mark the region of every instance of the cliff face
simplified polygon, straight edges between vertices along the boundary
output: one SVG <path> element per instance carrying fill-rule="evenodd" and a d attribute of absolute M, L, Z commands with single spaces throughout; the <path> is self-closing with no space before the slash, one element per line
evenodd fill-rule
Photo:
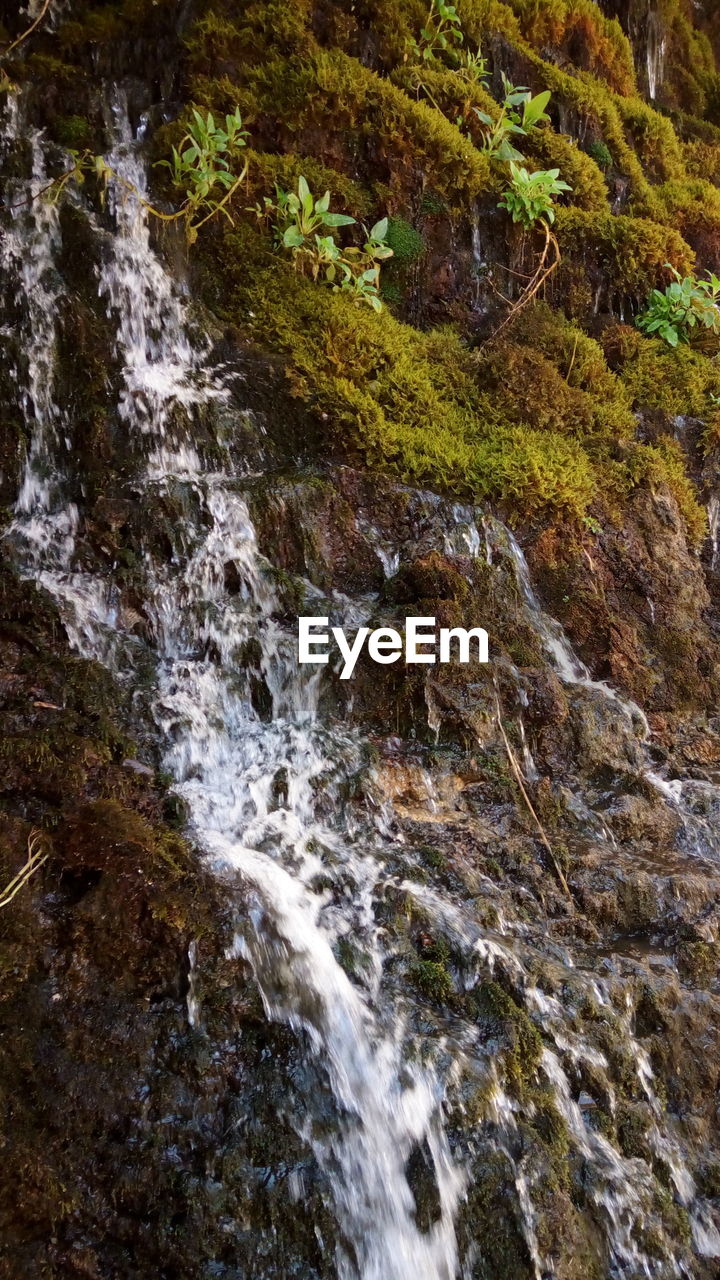
<path fill-rule="evenodd" d="M 4 62 L 0 463 L 4 527 L 0 606 L 0 889 L 28 866 L 28 880 L 0 910 L 3 1138 L 0 1275 L 18 1277 L 261 1277 L 514 1280 L 715 1276 L 720 1254 L 720 1144 L 717 1127 L 720 596 L 717 540 L 720 376 L 715 334 L 674 349 L 634 324 L 650 293 L 678 273 L 720 271 L 720 79 L 712 4 L 458 0 L 462 46 L 424 37 L 425 0 L 274 3 L 65 0 Z M 297 672 L 293 633 L 298 613 L 328 615 L 341 626 L 400 626 L 409 614 L 490 631 L 490 666 L 378 667 L 362 658 L 352 681 Z M 359 225 L 389 218 L 380 311 L 293 266 L 261 208 L 301 178 Z M 238 107 L 247 133 L 248 177 L 192 242 L 162 219 L 182 198 L 162 164 L 182 142 L 191 106 L 221 121 Z M 572 189 L 557 199 L 552 233 L 516 225 L 499 205 L 511 171 L 482 144 L 507 91 L 502 78 L 549 93 L 548 120 L 515 140 L 529 169 L 556 169 Z M 6 43 L 28 26 L 12 3 L 2 4 Z M 486 60 L 472 73 L 459 48 Z"/>

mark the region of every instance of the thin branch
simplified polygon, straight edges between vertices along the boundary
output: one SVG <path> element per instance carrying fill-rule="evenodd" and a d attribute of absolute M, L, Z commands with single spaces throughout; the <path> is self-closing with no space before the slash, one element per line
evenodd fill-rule
<path fill-rule="evenodd" d="M 516 757 L 509 741 L 503 725 L 499 695 L 497 689 L 495 690 L 497 722 L 506 750 L 513 774 L 519 787 L 526 805 L 538 829 L 540 838 L 550 858 L 559 882 L 568 898 L 572 903 L 572 896 L 563 872 L 557 860 L 544 829 L 527 793 L 523 776 Z"/>
<path fill-rule="evenodd" d="M 7 906 L 35 873 L 47 862 L 49 856 L 45 849 L 45 837 L 43 833 L 38 831 L 31 831 L 28 841 L 27 848 L 28 856 L 23 866 L 13 879 L 0 894 L 0 908 Z"/>
<path fill-rule="evenodd" d="M 49 9 L 51 0 L 45 0 L 45 1 L 37 17 L 33 22 L 30 27 L 26 30 L 0 54 L 0 58 L 5 58 L 30 36 L 43 20 Z"/>
<path fill-rule="evenodd" d="M 483 345 L 487 346 L 497 338 L 521 311 L 527 307 L 559 265 L 561 258 L 558 242 L 547 223 L 543 222 L 545 233 L 545 244 L 536 270 L 528 285 L 498 328 Z M 549 252 L 552 247 L 554 251 L 554 260 L 546 267 Z"/>

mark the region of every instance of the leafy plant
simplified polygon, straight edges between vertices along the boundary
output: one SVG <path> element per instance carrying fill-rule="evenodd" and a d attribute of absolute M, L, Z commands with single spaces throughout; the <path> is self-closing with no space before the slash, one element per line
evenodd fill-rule
<path fill-rule="evenodd" d="M 196 238 L 198 229 L 207 221 L 221 211 L 232 222 L 226 205 L 247 174 L 247 165 L 238 177 L 231 172 L 229 157 L 245 146 L 248 134 L 243 128 L 240 112 L 237 107 L 234 113 L 226 115 L 224 128 L 216 122 L 211 112 L 204 116 L 194 108 L 188 129 L 178 147 L 173 147 L 172 161 L 159 161 L 157 167 L 167 167 L 171 172 L 173 183 L 185 192 L 184 204 L 170 217 L 174 219 L 185 218 L 188 238 L 191 242 Z M 216 198 L 216 191 L 224 193 L 221 199 Z M 205 215 L 196 222 L 198 213 Z"/>
<path fill-rule="evenodd" d="M 320 276 L 337 291 L 350 292 L 379 311 L 383 307 L 379 296 L 380 264 L 394 254 L 387 242 L 388 218 L 381 219 L 367 232 L 363 246 L 340 247 L 332 234 L 337 228 L 354 225 L 356 220 L 348 215 L 330 212 L 330 191 L 318 199 L 314 197 L 305 178 L 300 176 L 297 192 L 287 192 L 277 186 L 275 202 L 266 196 L 262 205 L 257 205 L 255 211 L 259 217 L 272 217 L 277 246 L 290 251 L 297 269 L 317 280 Z"/>
<path fill-rule="evenodd" d="M 677 347 L 679 343 L 689 343 L 695 329 L 704 329 L 720 335 L 720 279 L 709 271 L 707 280 L 698 280 L 693 274 L 682 278 L 677 270 L 666 264 L 674 278 L 664 291 L 656 289 L 651 293 L 644 311 L 636 318 L 637 327 L 649 335 L 657 335 L 672 347 Z"/>
<path fill-rule="evenodd" d="M 330 194 L 328 190 L 318 201 L 312 194 L 305 178 L 300 176 L 297 192 L 287 192 L 276 186 L 276 203 L 265 197 L 264 212 L 274 214 L 276 218 L 273 226 L 278 244 L 291 251 L 295 257 L 315 257 L 317 248 L 323 239 L 318 234 L 322 229 L 353 225 L 356 220 L 351 216 L 329 212 Z"/>
<path fill-rule="evenodd" d="M 386 241 L 388 225 L 388 218 L 383 218 L 374 225 L 369 232 L 366 231 L 367 238 L 362 248 L 352 247 L 345 250 L 338 260 L 338 266 L 341 273 L 341 280 L 338 287 L 343 291 L 354 293 L 358 299 L 366 302 L 379 312 L 382 308 L 379 293 L 381 263 L 394 255 Z"/>
<path fill-rule="evenodd" d="M 481 84 L 489 77 L 490 71 L 479 44 L 476 53 L 466 50 L 457 69 L 457 75 L 462 79 L 472 84 Z"/>
<path fill-rule="evenodd" d="M 555 215 L 553 204 L 553 197 L 571 189 L 567 183 L 559 178 L 559 169 L 539 170 L 532 173 L 511 161 L 511 186 L 503 195 L 499 205 L 510 213 L 513 221 L 529 229 L 543 221 L 547 227 L 554 222 Z"/>
<path fill-rule="evenodd" d="M 178 208 L 170 212 L 160 210 L 145 199 L 133 184 L 112 169 L 103 156 L 87 151 L 67 150 L 72 165 L 45 190 L 45 197 L 56 204 L 71 179 L 81 184 L 90 176 L 94 176 L 100 185 L 102 199 L 109 183 L 114 182 L 130 191 L 155 218 L 168 222 L 184 220 L 187 240 L 190 244 L 196 240 L 199 229 L 211 218 L 222 212 L 232 224 L 233 219 L 227 207 L 229 201 L 248 173 L 246 164 L 238 176 L 230 169 L 230 157 L 246 145 L 247 133 L 243 128 L 240 113 L 236 107 L 235 113 L 226 115 L 224 128 L 215 122 L 212 112 L 205 116 L 193 109 L 191 122 L 178 147 L 173 147 L 172 160 L 158 161 L 156 167 L 168 167 L 175 185 L 184 189 L 184 198 Z"/>
<path fill-rule="evenodd" d="M 523 155 L 512 145 L 511 138 L 515 136 L 525 136 L 537 125 L 550 119 L 545 111 L 551 96 L 549 89 L 534 96 L 526 86 L 514 86 L 502 72 L 504 97 L 498 119 L 477 108 L 472 109 L 483 127 L 483 149 L 495 158 L 507 162 L 520 161 Z"/>
<path fill-rule="evenodd" d="M 430 8 L 424 25 L 421 29 L 419 39 L 410 38 L 407 42 L 408 53 L 413 59 L 426 62 L 435 60 L 439 55 L 456 52 L 459 45 L 463 43 L 463 36 L 459 16 L 454 5 L 448 4 L 443 0 L 431 0 Z"/>

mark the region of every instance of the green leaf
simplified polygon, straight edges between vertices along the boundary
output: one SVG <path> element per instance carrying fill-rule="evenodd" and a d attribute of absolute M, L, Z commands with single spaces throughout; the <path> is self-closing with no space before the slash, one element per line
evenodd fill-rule
<path fill-rule="evenodd" d="M 324 215 L 323 220 L 324 225 L 334 227 L 353 225 L 356 220 L 352 217 L 346 215 L 334 213 L 329 213 Z"/>
<path fill-rule="evenodd" d="M 282 239 L 283 247 L 290 248 L 297 248 L 302 246 L 305 241 L 305 236 L 300 232 L 298 228 L 294 226 L 290 226 L 284 232 Z"/>

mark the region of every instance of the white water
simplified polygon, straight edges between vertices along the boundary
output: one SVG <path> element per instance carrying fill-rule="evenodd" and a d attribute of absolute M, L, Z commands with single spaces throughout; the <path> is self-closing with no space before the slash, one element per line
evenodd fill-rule
<path fill-rule="evenodd" d="M 647 24 L 646 49 L 646 65 L 649 96 L 652 101 L 656 99 L 658 90 L 662 84 L 664 73 L 666 49 L 666 41 L 662 31 L 662 16 L 652 7 L 648 15 Z"/>
<path fill-rule="evenodd" d="M 183 302 L 152 247 L 144 213 L 135 198 L 117 191 L 111 200 L 115 231 L 97 285 L 115 322 L 122 373 L 117 410 L 141 463 L 136 501 L 153 512 L 166 494 L 182 491 L 187 500 L 170 559 L 145 553 L 146 618 L 157 660 L 156 719 L 166 747 L 165 761 L 190 809 L 195 835 L 240 905 L 234 953 L 252 965 L 269 1016 L 298 1030 L 329 1082 L 337 1112 L 331 1133 L 313 1124 L 313 1098 L 294 1120 L 328 1178 L 339 1222 L 355 1256 L 338 1253 L 339 1280 L 453 1280 L 460 1267 L 453 1223 L 465 1186 L 464 1172 L 453 1161 L 443 1126 L 444 1079 L 422 1055 L 409 1058 L 403 1009 L 381 1012 L 382 947 L 373 918 L 372 895 L 382 871 L 367 832 L 353 841 L 340 796 L 343 780 L 359 765 L 360 745 L 349 732 L 325 729 L 317 717 L 319 677 L 298 674 L 293 641 L 274 617 L 275 597 L 238 482 L 230 470 L 207 470 L 198 447 L 188 442 L 198 418 L 227 401 L 227 385 L 211 366 L 203 344 L 191 339 Z M 124 657 L 123 613 L 116 587 L 73 563 L 79 516 L 63 497 L 69 465 L 53 393 L 54 315 L 63 289 L 53 265 L 60 245 L 57 216 L 39 201 L 19 210 L 3 253 L 30 301 L 31 316 L 22 333 L 28 366 L 17 375 L 33 437 L 11 533 L 21 567 L 51 590 L 60 604 L 72 642 L 83 653 L 117 665 Z M 617 1275 L 658 1275 L 636 1241 L 635 1228 L 648 1213 L 647 1171 L 621 1159 L 607 1140 L 588 1131 L 560 1058 L 592 1053 L 563 1029 L 563 1009 L 536 1006 L 535 1013 L 554 1045 L 542 1062 L 576 1146 L 591 1168 L 593 1193 Z M 559 626 L 539 609 L 519 546 L 495 521 L 485 528 L 488 558 L 503 544 L 514 563 L 528 608 L 562 679 L 600 693 L 641 736 L 646 727 L 640 710 L 588 675 Z M 449 902 L 415 885 L 413 891 L 447 933 L 470 949 L 478 974 L 500 962 L 523 984 L 524 970 L 509 944 L 488 938 Z M 532 1185 L 513 1146 L 518 1123 L 500 1088 L 490 1108 L 500 1143 L 513 1164 L 519 1219 L 537 1280 L 552 1263 L 539 1255 Z M 428 1233 L 418 1228 L 404 1166 L 416 1143 L 424 1141 L 432 1156 L 441 1214 Z M 119 100 L 111 165 L 140 191 L 145 189 L 144 171 Z M 238 653 L 251 637 L 260 644 L 260 675 L 272 699 L 272 719 L 259 716 Z M 472 510 L 456 507 L 445 550 L 477 557 L 482 545 Z M 369 959 L 362 987 L 350 981 L 335 959 L 334 944 L 346 937 L 361 940 Z M 203 1021 L 195 984 L 197 953 L 191 948 L 188 1017 L 195 1026 Z M 334 895 L 311 887 L 335 863 L 344 891 Z M 334 599 L 339 623 L 355 619 L 365 603 Z M 378 539 L 375 546 L 386 573 L 397 571 L 397 551 Z M 697 1217 L 697 1248 L 712 1248 L 712 1222 Z M 35 135 L 33 192 L 44 178 L 41 137 Z M 228 595 L 225 567 L 232 562 L 240 588 Z M 6 139 L 12 141 L 21 127 L 16 114 L 7 124 Z M 431 511 L 440 504 L 432 495 L 419 495 Z M 535 766 L 528 749 L 524 755 L 528 777 Z"/>
<path fill-rule="evenodd" d="M 513 561 L 518 582 L 540 638 L 559 677 L 566 684 L 577 685 L 599 694 L 605 701 L 610 701 L 627 720 L 634 733 L 646 739 L 650 731 L 645 713 L 636 703 L 622 697 L 606 682 L 593 680 L 587 668 L 575 654 L 561 625 L 542 610 L 532 585 L 526 560 L 518 543 L 511 531 L 499 521 L 488 517 L 485 521 L 486 553 L 490 564 L 497 551 L 505 552 Z"/>
<path fill-rule="evenodd" d="M 712 572 L 717 572 L 720 562 L 720 500 L 716 495 L 712 495 L 708 503 L 708 516 L 709 532 L 712 546 L 711 565 L 710 565 Z"/>
<path fill-rule="evenodd" d="M 197 839 L 242 901 L 243 928 L 235 946 L 254 969 L 269 1016 L 303 1031 L 329 1081 L 338 1111 L 332 1135 L 314 1133 L 311 1097 L 299 1126 L 329 1179 L 340 1224 L 357 1258 L 338 1256 L 338 1276 L 366 1280 L 452 1280 L 457 1268 L 454 1218 L 464 1179 L 453 1163 L 441 1122 L 442 1086 L 431 1068 L 403 1062 L 402 1020 L 388 1030 L 336 961 L 332 944 L 351 929 L 378 953 L 369 901 L 379 864 L 316 816 L 319 795 L 326 800 L 358 757 L 351 738 L 328 734 L 316 721 L 317 679 L 300 676 L 294 656 L 294 637 L 284 634 L 272 617 L 274 603 L 247 508 L 229 473 L 207 471 L 184 431 L 207 406 L 226 397 L 224 385 L 206 366 L 206 351 L 190 342 L 183 304 L 151 245 L 145 214 L 138 200 L 119 185 L 110 195 L 116 230 L 97 285 L 117 326 L 117 351 L 123 366 L 119 415 L 147 460 L 137 499 L 149 508 L 171 486 L 186 485 L 198 513 L 177 536 L 178 551 L 168 563 L 144 553 L 148 595 L 145 609 L 158 659 L 156 718 L 168 747 L 165 762 L 187 802 Z M 107 660 L 122 651 L 108 637 L 121 626 L 113 587 L 72 567 L 76 513 L 62 507 L 55 488 L 57 431 L 52 389 L 55 342 L 52 319 L 59 295 L 51 280 L 58 233 L 56 214 L 35 201 L 17 219 L 10 247 L 32 310 L 23 336 L 28 362 L 27 408 L 35 429 L 11 533 L 24 568 L 54 592 L 72 641 L 83 654 Z M 428 1233 L 419 1230 L 404 1166 L 415 1144 L 425 1139 L 432 1156 L 442 1213 Z M 260 643 L 262 675 L 272 696 L 273 718 L 268 724 L 254 711 L 248 682 L 240 680 L 235 663 L 240 647 L 251 636 Z M 109 165 L 141 193 L 145 188 L 144 172 L 120 98 L 114 107 L 116 142 Z M 309 885 L 326 866 L 317 848 L 330 850 L 354 885 L 351 905 L 341 911 Z M 271 800 L 274 779 L 285 775 L 287 800 L 279 806 Z M 228 596 L 224 570 L 233 563 L 241 589 Z M 33 187 L 43 179 L 39 137 Z M 188 1012 L 195 1023 L 203 1016 L 193 994 Z M 18 118 L 12 117 L 6 131 L 12 138 Z M 59 540 L 56 530 L 68 526 L 71 534 Z"/>

